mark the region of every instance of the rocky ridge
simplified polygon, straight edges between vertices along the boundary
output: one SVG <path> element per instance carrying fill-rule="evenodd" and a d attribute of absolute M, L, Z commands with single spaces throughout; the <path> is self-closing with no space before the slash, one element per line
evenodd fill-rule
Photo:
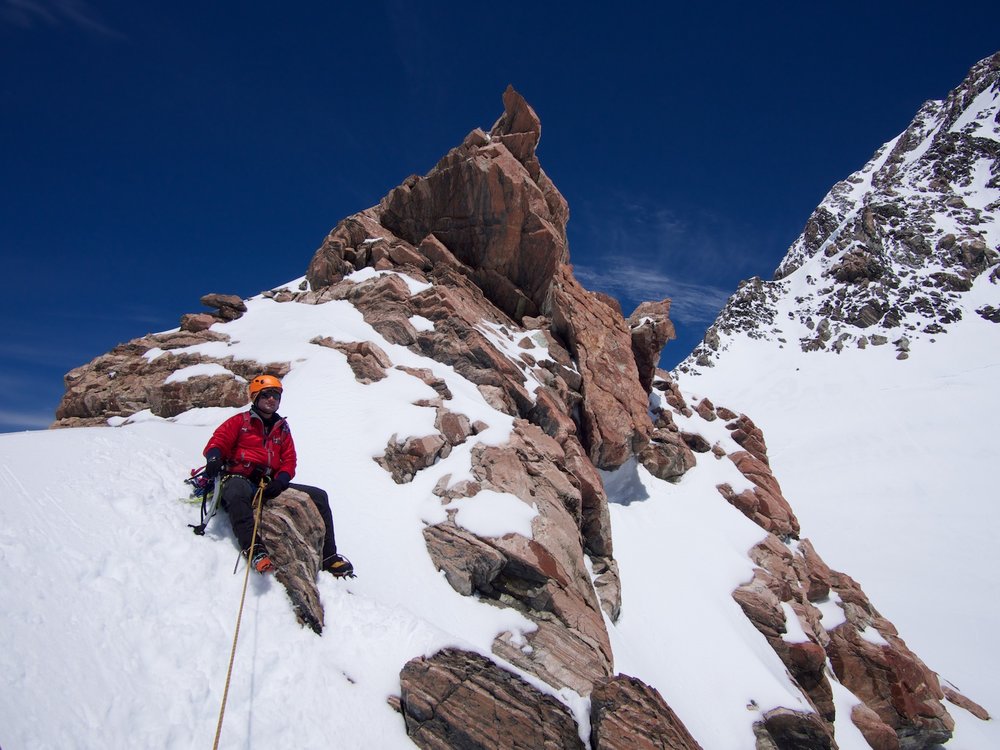
<path fill-rule="evenodd" d="M 713 365 L 733 337 L 764 338 L 807 351 L 841 352 L 848 347 L 890 346 L 904 360 L 919 346 L 931 343 L 964 315 L 975 314 L 995 323 L 1000 322 L 1000 121 L 1000 56 L 999 52 L 975 65 L 963 82 L 942 101 L 927 101 L 904 132 L 882 147 L 863 168 L 833 187 L 808 220 L 769 282 L 755 277 L 741 284 L 693 353 L 678 367 L 682 373 Z M 971 310 L 962 302 L 974 285 L 989 285 L 991 302 L 979 303 Z"/>
<path fill-rule="evenodd" d="M 453 367 L 492 407 L 513 417 L 514 430 L 505 445 L 473 445 L 470 478 L 440 480 L 433 491 L 446 506 L 488 491 L 512 495 L 536 510 L 529 536 L 478 537 L 449 518 L 423 529 L 427 553 L 458 594 L 518 610 L 538 627 L 524 637 L 500 633 L 489 657 L 450 650 L 405 665 L 398 704 L 412 739 L 420 747 L 490 747 L 500 726 L 515 733 L 504 746 L 578 747 L 577 727 L 560 706 L 517 675 L 592 699 L 591 747 L 697 747 L 682 721 L 654 689 L 616 671 L 606 620 L 618 618 L 622 596 L 602 474 L 634 460 L 661 481 L 676 482 L 701 461 L 730 461 L 748 482 L 748 490 L 719 485 L 719 496 L 762 528 L 766 540 L 748 552 L 757 570 L 732 596 L 787 668 L 810 710 L 771 707 L 754 728 L 756 747 L 836 747 L 836 722 L 851 719 L 874 747 L 927 748 L 950 738 L 952 723 L 943 702 L 969 700 L 942 690 L 935 674 L 915 656 L 852 580 L 827 568 L 809 543 L 769 466 L 764 436 L 750 418 L 705 399 L 692 402 L 656 364 L 662 346 L 673 336 L 668 301 L 642 304 L 627 320 L 614 300 L 586 291 L 573 277 L 566 240 L 567 205 L 539 165 L 535 150 L 541 134 L 538 117 L 511 87 L 504 93 L 504 113 L 490 131 L 474 130 L 424 177 L 410 177 L 377 205 L 340 221 L 316 251 L 301 285 L 267 291 L 262 296 L 279 304 L 351 303 L 384 341 Z M 245 379 L 261 369 L 283 376 L 295 363 L 263 363 L 204 355 L 194 349 L 205 342 L 226 345 L 225 323 L 247 313 L 242 301 L 213 295 L 202 299 L 218 313 L 184 316 L 179 330 L 136 339 L 70 373 L 57 427 L 101 423 L 145 410 L 166 418 L 195 407 L 241 404 Z M 406 484 L 477 435 L 484 427 L 451 407 L 450 387 L 430 370 L 396 365 L 378 341 L 340 341 L 334 330 L 311 343 L 341 352 L 360 384 L 379 382 L 394 367 L 427 384 L 436 395 L 418 403 L 436 414 L 432 434 L 389 436 L 377 461 L 397 484 Z M 320 633 L 324 614 L 311 584 L 316 558 L 316 522 L 300 498 L 284 497 L 266 512 L 265 537 L 291 527 L 298 541 L 286 555 L 300 574 L 283 580 L 301 622 Z M 837 718 L 829 681 L 837 680 L 861 700 L 863 710 Z M 821 615 L 829 607 L 844 614 L 835 626 Z M 720 441 L 710 427 L 722 422 L 729 437 Z M 200 374 L 186 379 L 175 375 L 194 366 Z M 485 700 L 492 713 L 475 709 Z"/>

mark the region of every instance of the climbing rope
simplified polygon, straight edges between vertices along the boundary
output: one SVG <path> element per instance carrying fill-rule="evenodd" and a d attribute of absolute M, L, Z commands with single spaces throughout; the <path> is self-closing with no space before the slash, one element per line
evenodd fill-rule
<path fill-rule="evenodd" d="M 219 744 L 233 668 L 242 615 L 243 611 L 251 566 L 262 513 L 263 504 L 262 500 L 263 492 L 268 480 L 265 476 L 260 482 L 253 501 L 255 520 L 251 543 L 247 558 L 246 572 L 232 646 L 215 738 L 213 745 L 213 750 L 217 750 Z"/>

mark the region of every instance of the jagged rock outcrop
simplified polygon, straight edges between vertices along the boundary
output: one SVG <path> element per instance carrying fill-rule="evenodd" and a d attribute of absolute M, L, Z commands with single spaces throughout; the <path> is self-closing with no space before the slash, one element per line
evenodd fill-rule
<path fill-rule="evenodd" d="M 771 534 L 751 552 L 758 566 L 753 579 L 736 590 L 733 596 L 784 663 L 824 721 L 832 723 L 836 716 L 825 668 L 828 659 L 838 680 L 862 700 L 875 718 L 863 711 L 851 719 L 869 735 L 885 736 L 883 725 L 891 729 L 901 748 L 930 748 L 949 739 L 955 724 L 941 701 L 945 698 L 935 674 L 900 639 L 894 626 L 876 611 L 855 581 L 825 565 L 807 540 L 787 545 Z"/>
<path fill-rule="evenodd" d="M 54 428 L 106 424 L 110 417 L 127 417 L 147 409 L 157 416 L 169 418 L 195 407 L 240 406 L 247 403 L 246 383 L 262 371 L 282 377 L 290 370 L 288 363 L 263 363 L 247 360 L 236 360 L 231 357 L 215 358 L 193 353 L 173 351 L 209 342 L 225 342 L 227 335 L 203 329 L 199 331 L 184 330 L 148 335 L 117 346 L 110 352 L 69 372 L 65 377 L 66 391 L 57 410 Z"/>
<path fill-rule="evenodd" d="M 546 331 L 550 346 L 565 350 L 540 378 L 560 393 L 566 414 L 579 407 L 578 438 L 598 468 L 618 467 L 645 444 L 651 432 L 644 389 L 632 353 L 632 334 L 618 307 L 583 289 L 571 273 L 566 242 L 567 205 L 539 165 L 535 151 L 541 131 L 537 116 L 520 95 L 510 88 L 504 93 L 504 113 L 488 134 L 476 129 L 423 177 L 411 177 L 374 207 L 339 222 L 313 257 L 306 275 L 313 294 L 302 301 L 346 298 L 354 302 L 378 331 L 395 343 L 418 346 L 423 353 L 450 364 L 478 384 L 503 390 L 499 396 L 510 412 L 528 418 L 536 403 L 523 391 L 524 376 L 485 342 L 476 324 L 487 319 L 509 328 L 521 328 L 541 316 L 549 321 Z M 380 292 L 338 286 L 347 273 L 368 266 L 382 270 L 405 269 L 415 277 L 433 279 L 434 290 L 413 299 L 398 281 L 375 281 Z M 666 340 L 672 330 L 661 302 L 656 314 L 656 337 Z M 435 322 L 434 330 L 417 332 L 407 321 L 415 313 Z M 567 376 L 565 362 L 572 362 L 573 374 Z M 653 339 L 643 349 L 652 357 Z"/>
<path fill-rule="evenodd" d="M 525 637 L 527 643 L 506 633 L 494 645 L 494 651 L 514 664 L 531 672 L 555 687 L 569 687 L 585 695 L 595 682 L 611 675 L 613 659 L 600 605 L 584 563 L 584 550 L 579 530 L 582 496 L 564 465 L 565 451 L 535 425 L 518 421 L 510 443 L 500 447 L 477 447 L 473 452 L 474 485 L 460 488 L 471 503 L 482 490 L 510 493 L 535 509 L 531 538 L 511 533 L 498 538 L 480 538 L 457 526 L 454 520 L 428 527 L 424 532 L 431 557 L 456 590 L 515 607 L 535 622 L 537 629 Z M 438 490 L 447 500 L 453 496 L 444 486 Z"/>
<path fill-rule="evenodd" d="M 277 304 L 349 303 L 380 336 L 383 345 L 318 334 L 310 344 L 339 352 L 365 388 L 403 373 L 427 385 L 415 406 L 433 411 L 433 428 L 384 436 L 386 446 L 372 459 L 402 486 L 455 453 L 469 456 L 468 474 L 434 480 L 447 519 L 423 529 L 427 553 L 457 593 L 520 612 L 537 627 L 532 632 L 500 634 L 492 645 L 493 658 L 559 690 L 591 698 L 594 747 L 698 747 L 658 692 L 632 678 L 617 676 L 605 616 L 615 622 L 623 605 L 602 471 L 634 460 L 656 478 L 677 483 L 701 461 L 730 461 L 753 488 L 718 487 L 721 495 L 769 534 L 750 554 L 757 566 L 754 577 L 732 594 L 784 664 L 816 714 L 775 707 L 753 729 L 758 748 L 831 747 L 835 713 L 827 659 L 841 682 L 867 703 L 853 718 L 870 742 L 920 748 L 948 738 L 951 726 L 935 676 L 911 653 L 851 580 L 826 568 L 801 531 L 771 469 L 763 434 L 750 418 L 703 398 L 689 402 L 668 374 L 655 369 L 660 350 L 672 336 L 668 301 L 641 304 L 626 322 L 615 300 L 583 289 L 572 273 L 566 241 L 567 204 L 541 169 L 535 151 L 540 135 L 539 119 L 519 94 L 507 89 L 503 114 L 489 133 L 476 129 L 423 177 L 410 177 L 377 205 L 342 220 L 327 236 L 309 264 L 305 286 L 271 290 L 263 295 Z M 243 405 L 246 380 L 263 370 L 282 376 L 294 365 L 213 358 L 188 350 L 197 344 L 228 342 L 217 323 L 245 313 L 240 300 L 211 295 L 202 301 L 218 313 L 185 316 L 179 331 L 140 338 L 69 374 L 59 425 L 98 423 L 147 409 L 165 418 L 197 406 Z M 421 747 L 582 747 L 574 721 L 562 705 L 482 656 L 448 650 L 409 663 L 401 674 L 401 706 L 410 736 Z M 263 537 L 276 558 L 299 621 L 320 633 L 324 614 L 315 587 L 323 525 L 308 500 L 286 492 L 264 512 Z M 477 388 L 486 404 L 512 417 L 512 432 L 504 444 L 478 443 L 464 453 L 456 450 L 488 426 L 461 412 L 448 385 L 429 368 L 401 364 L 397 346 L 452 369 Z M 460 509 L 503 498 L 530 520 L 526 528 L 492 536 L 463 527 Z M 854 254 L 841 257 L 832 275 L 852 284 L 880 284 L 889 267 Z M 741 310 L 767 316 L 777 288 L 755 279 L 741 287 Z M 968 265 L 989 267 L 989 252 L 965 248 Z M 835 332 L 828 321 L 815 327 L 824 345 Z M 832 606 L 843 609 L 843 622 L 824 622 Z M 789 638 L 793 616 L 806 637 Z"/>
<path fill-rule="evenodd" d="M 641 385 L 646 392 L 650 392 L 663 348 L 669 341 L 676 338 L 676 333 L 672 322 L 669 317 L 671 300 L 666 299 L 659 302 L 642 302 L 629 317 L 627 321 L 631 334 L 632 350 L 636 363 Z"/>
<path fill-rule="evenodd" d="M 519 677 L 479 655 L 455 649 L 445 649 L 430 657 L 411 660 L 403 669 L 400 676 L 401 691 L 400 704 L 408 735 L 417 747 L 438 750 L 449 748 L 536 748 L 540 750 L 582 750 L 585 746 L 578 735 L 575 721 L 569 711 L 557 700 L 540 692 Z"/>
<path fill-rule="evenodd" d="M 680 720 L 655 689 L 635 678 L 619 674 L 596 685 L 591 696 L 591 747 L 596 750 L 700 750 L 700 746 Z"/>
<path fill-rule="evenodd" d="M 657 373 L 654 394 L 660 394 L 657 421 L 671 425 L 687 417 L 689 432 L 697 433 L 699 420 L 706 425 L 722 418 L 739 450 L 724 450 L 716 443 L 711 454 L 731 460 L 755 487 L 737 494 L 726 484 L 718 486 L 722 496 L 769 533 L 749 554 L 757 566 L 752 579 L 733 591 L 733 597 L 777 654 L 816 712 L 813 716 L 783 710 L 768 716 L 756 729 L 758 748 L 785 747 L 833 747 L 833 723 L 837 718 L 826 664 L 832 665 L 836 679 L 862 700 L 867 710 L 853 712 L 851 719 L 875 747 L 898 747 L 911 750 L 933 747 L 950 739 L 954 723 L 943 703 L 945 696 L 937 677 L 906 645 L 890 622 L 880 615 L 854 580 L 827 567 L 808 539 L 799 539 L 799 524 L 770 469 L 763 432 L 747 417 L 703 398 L 688 406 L 667 373 Z M 962 695 L 948 700 L 958 706 L 969 700 Z"/>
<path fill-rule="evenodd" d="M 813 750 L 831 750 L 836 747 L 831 731 L 816 715 L 782 708 L 778 708 L 766 713 L 763 720 L 754 724 L 754 732 L 756 739 L 755 750 L 795 750 L 799 748 Z"/>
<path fill-rule="evenodd" d="M 277 569 L 275 577 L 285 588 L 299 623 L 309 627 L 319 635 L 324 625 L 324 611 L 316 585 L 316 579 L 320 568 L 325 529 L 323 518 L 307 494 L 294 489 L 288 489 L 266 502 L 261 515 L 260 536 Z"/>
<path fill-rule="evenodd" d="M 964 81 L 942 101 L 927 101 L 904 132 L 882 147 L 862 169 L 834 186 L 808 220 L 770 281 L 755 278 L 740 285 L 696 350 L 678 369 L 690 373 L 714 363 L 733 335 L 796 343 L 805 351 L 841 352 L 847 346 L 865 348 L 870 344 L 905 339 L 906 346 L 897 346 L 897 359 L 911 357 L 915 340 L 931 342 L 962 318 L 964 297 L 981 278 L 996 288 L 996 271 L 1000 262 L 1000 192 L 1000 124 L 997 117 L 1000 112 L 1000 52 L 975 64 Z M 976 311 L 984 319 L 997 322 L 996 304 L 979 306 Z M 994 296 L 1000 303 L 1000 287 Z"/>

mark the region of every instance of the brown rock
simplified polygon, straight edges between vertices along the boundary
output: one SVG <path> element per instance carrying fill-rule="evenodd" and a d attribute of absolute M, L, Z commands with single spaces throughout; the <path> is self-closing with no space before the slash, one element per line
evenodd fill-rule
<path fill-rule="evenodd" d="M 566 266 L 560 268 L 552 287 L 552 313 L 554 334 L 566 341 L 582 376 L 581 441 L 587 449 L 592 462 L 600 469 L 614 469 L 642 449 L 648 441 L 652 426 L 648 411 L 648 397 L 640 382 L 631 348 L 631 337 L 620 315 L 580 286 Z"/>
<path fill-rule="evenodd" d="M 437 408 L 437 414 L 435 422 L 435 426 L 449 445 L 456 446 L 464 443 L 467 438 L 476 433 L 469 418 L 465 415 L 453 412 L 441 406 Z"/>
<path fill-rule="evenodd" d="M 713 403 L 707 398 L 703 398 L 695 407 L 695 411 L 704 419 L 707 421 L 713 421 L 718 418 Z"/>
<path fill-rule="evenodd" d="M 988 721 L 992 718 L 986 709 L 957 691 L 945 685 L 943 689 L 946 700 L 954 705 L 964 709 L 969 712 L 977 718 L 984 721 Z"/>
<path fill-rule="evenodd" d="M 639 452 L 638 457 L 643 466 L 652 474 L 658 478 L 666 480 L 676 480 L 698 463 L 693 453 L 679 434 L 668 430 L 658 429 L 653 431 L 652 440 Z"/>
<path fill-rule="evenodd" d="M 419 252 L 430 261 L 433 267 L 449 267 L 466 274 L 471 274 L 473 270 L 464 264 L 434 235 L 430 234 L 421 241 L 418 248 Z"/>
<path fill-rule="evenodd" d="M 719 492 L 749 518 L 762 527 L 780 536 L 797 538 L 799 533 L 799 524 L 768 465 L 746 451 L 738 451 L 728 456 L 740 471 L 754 484 L 756 488 L 736 494 L 729 484 L 719 485 Z"/>
<path fill-rule="evenodd" d="M 389 440 L 384 454 L 373 458 L 377 463 L 388 471 L 397 484 L 403 484 L 412 481 L 417 472 L 434 464 L 437 460 L 450 454 L 451 447 L 442 435 L 436 434 L 418 437 L 413 435 L 400 442 L 395 433 Z"/>
<path fill-rule="evenodd" d="M 900 746 L 899 740 L 894 730 L 882 721 L 876 713 L 862 703 L 854 706 L 851 712 L 851 721 L 859 730 L 869 745 L 874 750 L 899 750 Z"/>
<path fill-rule="evenodd" d="M 340 281 L 347 274 L 370 264 L 370 245 L 379 240 L 397 240 L 387 229 L 379 224 L 375 210 L 368 209 L 343 220 L 329 233 L 311 259 L 306 275 L 310 288 L 315 291 Z"/>
<path fill-rule="evenodd" d="M 70 371 L 64 378 L 66 391 L 56 413 L 56 427 L 84 424 L 105 424 L 109 417 L 127 417 L 147 409 L 157 416 L 168 418 L 194 407 L 241 406 L 247 403 L 246 381 L 261 372 L 270 372 L 281 377 L 287 372 L 287 364 L 266 364 L 229 358 L 219 359 L 188 353 L 173 354 L 170 350 L 202 343 L 228 339 L 225 335 L 206 330 L 201 332 L 184 331 L 150 335 L 123 344 L 87 364 Z M 189 366 L 208 363 L 218 364 L 230 371 L 232 375 L 196 376 L 183 381 L 167 382 L 171 374 Z M 145 353 L 157 348 L 168 352 L 148 359 Z"/>
<path fill-rule="evenodd" d="M 631 333 L 631 343 L 641 385 L 647 394 L 651 392 L 652 384 L 663 347 L 667 342 L 676 338 L 674 327 L 669 317 L 670 300 L 666 299 L 660 302 L 642 302 L 629 317 L 627 322 Z"/>
<path fill-rule="evenodd" d="M 186 314 L 181 317 L 180 324 L 180 330 L 189 332 L 197 333 L 208 329 L 221 319 L 207 313 L 199 313 L 195 314 Z"/>
<path fill-rule="evenodd" d="M 833 740 L 832 732 L 817 715 L 800 712 L 785 708 L 776 708 L 766 713 L 763 720 L 754 725 L 754 732 L 757 739 L 757 750 L 833 750 L 837 747 Z"/>
<path fill-rule="evenodd" d="M 716 406 L 716 413 L 719 418 L 724 420 L 729 421 L 737 419 L 740 415 L 725 407 L 721 406 Z"/>
<path fill-rule="evenodd" d="M 449 521 L 426 527 L 423 532 L 428 551 L 437 568 L 444 572 L 449 583 L 456 591 L 468 597 L 490 586 L 507 562 L 505 556 L 493 546 Z"/>
<path fill-rule="evenodd" d="M 726 428 L 732 431 L 730 436 L 742 447 L 758 460 L 765 464 L 769 464 L 766 445 L 762 431 L 753 422 L 747 415 L 741 415 L 736 419 L 726 424 Z"/>
<path fill-rule="evenodd" d="M 575 437 L 577 431 L 576 426 L 569 414 L 565 402 L 550 388 L 544 386 L 537 389 L 535 395 L 535 404 L 528 412 L 527 417 L 534 423 L 538 425 L 550 436 L 557 440 L 557 442 L 564 443 L 570 436 Z"/>
<path fill-rule="evenodd" d="M 699 453 L 706 453 L 710 451 L 712 447 L 704 437 L 698 434 L 681 431 L 680 436 L 684 443 L 693 451 Z"/>
<path fill-rule="evenodd" d="M 826 647 L 830 662 L 839 680 L 895 731 L 903 750 L 921 750 L 949 741 L 955 723 L 941 702 L 943 695 L 936 677 L 898 638 L 892 637 L 888 645 L 878 645 L 862 638 L 857 625 L 850 620 L 858 616 L 858 611 L 845 606 L 848 621 L 829 631 L 830 640 Z"/>
<path fill-rule="evenodd" d="M 243 315 L 247 309 L 245 304 L 239 296 L 213 293 L 202 296 L 200 301 L 204 306 L 218 309 L 216 315 L 223 320 L 229 321 L 237 319 Z"/>
<path fill-rule="evenodd" d="M 617 561 L 610 557 L 591 557 L 592 566 L 594 573 L 594 579 L 593 584 L 603 610 L 613 622 L 617 622 L 621 609 L 621 581 Z"/>
<path fill-rule="evenodd" d="M 598 557 L 611 557 L 613 553 L 613 542 L 607 498 L 600 474 L 589 460 L 581 444 L 575 438 L 569 438 L 562 445 L 564 452 L 563 466 L 568 473 L 570 481 L 579 490 L 581 497 L 581 510 L 580 529 L 587 554 Z"/>
<path fill-rule="evenodd" d="M 386 369 L 393 365 L 387 354 L 377 345 L 369 341 L 355 342 L 340 342 L 328 337 L 314 337 L 310 343 L 338 350 L 346 355 L 348 364 L 359 382 L 367 384 L 381 380 L 386 377 Z"/>
<path fill-rule="evenodd" d="M 208 406 L 242 406 L 248 402 L 246 383 L 229 375 L 215 375 L 213 376 L 197 376 L 187 380 L 163 384 L 149 388 L 147 392 L 151 411 L 158 416 L 166 418 L 178 415 L 191 408 L 196 404 Z"/>
<path fill-rule="evenodd" d="M 396 236 L 416 245 L 431 234 L 463 264 L 472 270 L 474 278 L 487 297 L 514 319 L 537 314 L 543 307 L 556 267 L 566 259 L 565 222 L 568 216 L 563 199 L 544 176 L 533 153 L 540 129 L 536 115 L 518 94 L 510 88 L 504 96 L 505 112 L 494 128 L 488 143 L 480 145 L 482 139 L 470 139 L 449 153 L 425 176 L 411 179 L 389 193 L 378 207 L 380 222 Z"/>
<path fill-rule="evenodd" d="M 598 599 L 584 561 L 580 529 L 581 493 L 570 480 L 563 465 L 565 455 L 561 446 L 532 424 L 519 420 L 508 446 L 476 446 L 473 450 L 473 473 L 480 488 L 509 493 L 534 506 L 538 514 L 532 522 L 532 539 L 510 533 L 500 538 L 478 539 L 446 523 L 427 531 L 428 550 L 437 567 L 444 571 L 450 583 L 463 594 L 472 593 L 518 609 L 537 624 L 537 630 L 526 636 L 530 649 L 507 633 L 494 642 L 494 652 L 556 687 L 570 687 L 582 694 L 588 693 L 593 682 L 611 674 L 612 654 Z M 617 585 L 616 568 L 605 565 L 605 585 Z"/>
<path fill-rule="evenodd" d="M 583 750 L 584 746 L 578 735 L 576 725 L 570 713 L 562 704 L 532 687 L 522 679 L 476 654 L 455 649 L 445 649 L 431 657 L 414 659 L 407 663 L 400 674 L 401 695 L 400 702 L 408 736 L 418 747 L 439 750 L 450 748 L 486 749 L 491 748 L 529 748 L 541 750 Z"/>
<path fill-rule="evenodd" d="M 307 494 L 293 489 L 288 489 L 265 504 L 261 519 L 260 535 L 277 568 L 276 578 L 285 588 L 299 623 L 308 626 L 317 633 L 321 633 L 324 625 L 324 613 L 316 584 L 316 578 L 319 572 L 325 529 L 323 518 Z"/>
<path fill-rule="evenodd" d="M 700 746 L 656 689 L 635 678 L 624 675 L 617 675 L 595 685 L 591 698 L 591 746 L 595 750 L 700 750 Z"/>

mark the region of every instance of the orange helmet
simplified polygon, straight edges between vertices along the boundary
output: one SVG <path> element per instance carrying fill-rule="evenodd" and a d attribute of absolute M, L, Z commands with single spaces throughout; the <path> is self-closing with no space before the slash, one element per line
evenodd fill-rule
<path fill-rule="evenodd" d="M 250 401 L 254 402 L 260 391 L 267 389 L 275 389 L 279 391 L 283 390 L 281 381 L 275 376 L 263 374 L 255 377 L 249 382 L 249 393 Z"/>

